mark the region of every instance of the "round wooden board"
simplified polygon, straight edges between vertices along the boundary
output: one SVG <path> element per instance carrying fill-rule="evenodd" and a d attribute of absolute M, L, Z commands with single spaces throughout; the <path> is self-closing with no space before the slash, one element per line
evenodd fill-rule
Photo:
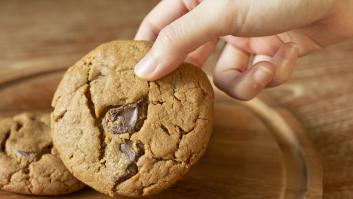
<path fill-rule="evenodd" d="M 267 99 L 257 99 L 249 103 L 239 103 L 216 91 L 215 116 L 215 123 L 211 140 L 207 152 L 185 177 L 166 191 L 147 198 L 246 198 L 250 199 L 254 198 L 321 198 L 322 191 L 321 176 L 321 167 L 311 144 L 306 137 L 303 129 L 290 113 L 273 104 Z M 11 73 L 0 77 L 0 117 L 9 116 L 25 111 L 51 111 L 50 102 L 57 85 L 65 71 L 65 67 L 45 68 L 27 69 Z M 110 198 L 88 188 L 77 193 L 71 194 L 70 198 Z M 10 198 L 14 199 L 25 198 L 31 198 L 28 196 L 0 192 L 0 198 Z M 66 196 L 56 198 L 68 198 Z"/>

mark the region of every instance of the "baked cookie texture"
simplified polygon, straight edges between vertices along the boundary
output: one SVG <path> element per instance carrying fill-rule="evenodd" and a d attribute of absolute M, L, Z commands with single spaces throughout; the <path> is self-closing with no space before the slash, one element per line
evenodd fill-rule
<path fill-rule="evenodd" d="M 53 147 L 52 140 L 50 136 L 50 114 L 40 114 L 24 113 L 10 118 L 5 118 L 0 121 L 0 186 L 1 190 L 24 194 L 45 195 L 58 195 L 70 193 L 79 190 L 85 186 L 70 174 L 60 159 L 56 151 Z"/>
<path fill-rule="evenodd" d="M 103 193 L 113 196 L 119 195 L 134 196 L 149 195 L 160 191 L 168 187 L 180 179 L 201 156 L 205 152 L 212 129 L 214 96 L 212 87 L 205 73 L 200 69 L 188 64 L 183 64 L 175 71 L 163 79 L 151 82 L 140 79 L 134 73 L 134 67 L 150 48 L 152 43 L 140 41 L 114 41 L 98 47 L 68 69 L 57 89 L 52 104 L 54 108 L 52 115 L 52 133 L 54 144 L 58 150 L 64 163 L 72 173 L 76 177 L 86 184 Z"/>

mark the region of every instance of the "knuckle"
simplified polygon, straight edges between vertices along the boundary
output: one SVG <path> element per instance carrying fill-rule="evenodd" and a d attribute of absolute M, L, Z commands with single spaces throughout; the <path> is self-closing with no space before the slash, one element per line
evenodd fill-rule
<path fill-rule="evenodd" d="M 246 32 L 248 28 L 249 19 L 251 18 L 251 12 L 250 14 L 251 7 L 251 3 L 250 3 L 247 1 L 234 1 L 234 4 L 237 4 L 235 5 L 233 5 L 233 13 L 235 13 L 233 21 L 233 29 L 231 29 L 231 34 L 236 35 L 241 35 L 245 33 L 243 32 Z"/>
<path fill-rule="evenodd" d="M 178 36 L 177 30 L 178 29 L 171 25 L 169 25 L 160 31 L 159 38 L 162 43 L 168 45 L 174 44 Z"/>
<path fill-rule="evenodd" d="M 223 36 L 233 33 L 234 28 L 234 22 L 236 18 L 236 12 L 234 12 L 234 1 L 228 0 L 216 0 L 218 1 L 211 0 L 212 6 L 214 8 L 212 13 L 215 17 L 210 17 L 210 19 L 214 19 L 213 23 L 217 25 L 219 34 Z"/>

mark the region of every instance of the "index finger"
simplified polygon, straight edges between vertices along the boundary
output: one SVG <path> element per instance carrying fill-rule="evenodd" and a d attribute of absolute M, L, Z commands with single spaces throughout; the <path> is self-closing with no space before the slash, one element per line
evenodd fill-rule
<path fill-rule="evenodd" d="M 189 11 L 183 0 L 163 0 L 146 16 L 141 24 L 135 37 L 135 40 L 148 40 L 152 41 L 155 40 L 161 30 L 162 29 L 169 24 Z"/>

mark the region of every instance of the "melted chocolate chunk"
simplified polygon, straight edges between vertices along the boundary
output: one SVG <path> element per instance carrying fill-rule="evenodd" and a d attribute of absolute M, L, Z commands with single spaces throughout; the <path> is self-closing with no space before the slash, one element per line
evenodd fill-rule
<path fill-rule="evenodd" d="M 127 142 L 129 143 L 124 143 L 120 145 L 120 148 L 121 152 L 122 152 L 128 156 L 130 161 L 134 161 L 136 157 L 136 154 L 132 147 L 131 142 Z"/>
<path fill-rule="evenodd" d="M 137 161 L 139 157 L 143 155 L 144 153 L 144 145 L 141 143 L 137 143 L 135 148 L 134 150 L 133 143 L 131 141 L 127 141 L 127 142 L 120 145 L 120 151 L 127 155 L 130 161 Z"/>
<path fill-rule="evenodd" d="M 105 116 L 103 120 L 103 126 L 106 132 L 109 131 L 115 134 L 133 133 L 137 131 L 142 127 L 143 123 L 146 118 L 147 114 L 147 104 L 145 101 L 141 100 L 139 102 L 132 104 L 115 108 L 113 108 L 109 109 Z"/>
<path fill-rule="evenodd" d="M 127 155 L 130 161 L 135 161 L 136 157 L 136 154 L 132 147 L 132 143 L 130 142 L 126 143 L 124 143 L 120 145 L 120 148 L 121 152 L 122 152 Z"/>
<path fill-rule="evenodd" d="M 22 150 L 18 150 L 16 151 L 18 155 L 23 157 L 32 159 L 33 158 L 37 155 L 36 154 L 35 152 L 24 151 Z"/>
<path fill-rule="evenodd" d="M 126 170 L 127 175 L 133 174 L 133 175 L 137 173 L 138 169 L 137 165 L 134 163 L 130 163 L 132 164 L 129 164 Z"/>
<path fill-rule="evenodd" d="M 126 169 L 124 174 L 117 178 L 116 177 L 116 182 L 119 184 L 124 181 L 130 178 L 135 175 L 138 171 L 138 167 L 137 167 L 136 163 L 141 156 L 144 155 L 144 146 L 141 142 L 137 142 L 135 145 L 131 140 L 127 140 L 126 142 L 121 144 L 120 147 L 120 151 L 124 154 L 129 158 L 130 162 Z"/>
<path fill-rule="evenodd" d="M 44 154 L 52 153 L 51 152 L 51 148 L 52 150 L 53 146 L 51 143 L 50 145 L 43 147 L 40 151 L 36 151 L 20 150 L 16 150 L 17 155 L 23 158 L 29 159 L 32 160 L 38 159 Z"/>

